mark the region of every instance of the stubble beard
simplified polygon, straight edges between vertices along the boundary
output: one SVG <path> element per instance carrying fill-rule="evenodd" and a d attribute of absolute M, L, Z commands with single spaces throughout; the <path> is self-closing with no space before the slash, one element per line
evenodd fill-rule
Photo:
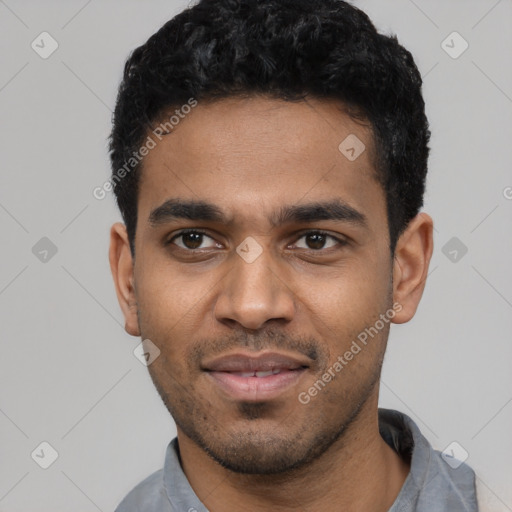
<path fill-rule="evenodd" d="M 362 388 L 356 399 L 352 400 L 339 423 L 335 425 L 326 427 L 322 420 L 322 414 L 315 418 L 313 408 L 310 419 L 292 430 L 288 428 L 279 429 L 272 423 L 265 419 L 273 407 L 271 403 L 240 402 L 237 406 L 238 417 L 244 420 L 244 428 L 237 431 L 230 429 L 228 425 L 213 422 L 209 412 L 212 406 L 191 389 L 189 397 L 181 395 L 177 400 L 171 400 L 170 396 L 177 397 L 176 393 L 183 390 L 182 386 L 177 387 L 170 393 L 163 390 L 159 383 L 160 379 L 156 377 L 150 369 L 151 377 L 160 396 L 179 429 L 192 441 L 221 466 L 235 473 L 249 475 L 291 475 L 302 470 L 324 454 L 336 443 L 343 442 L 343 438 L 352 424 L 356 421 L 365 405 L 378 387 L 382 365 L 382 359 Z"/>

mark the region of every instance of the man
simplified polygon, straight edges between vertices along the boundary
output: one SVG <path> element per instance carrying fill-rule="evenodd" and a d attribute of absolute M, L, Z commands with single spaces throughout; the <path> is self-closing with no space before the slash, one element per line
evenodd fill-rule
<path fill-rule="evenodd" d="M 430 134 L 421 93 L 421 78 L 411 56 L 394 38 L 378 34 L 365 13 L 340 0 L 203 0 L 168 22 L 128 58 L 119 92 L 111 135 L 112 183 L 125 224 L 117 223 L 111 229 L 110 263 L 128 334 L 142 337 L 151 378 L 177 426 L 177 436 L 168 446 L 164 468 L 148 477 L 123 500 L 116 511 L 348 511 L 477 511 L 473 471 L 464 464 L 453 470 L 430 445 L 410 418 L 396 411 L 378 409 L 379 379 L 391 323 L 405 323 L 413 317 L 423 292 L 432 251 L 432 219 L 422 211 Z"/>

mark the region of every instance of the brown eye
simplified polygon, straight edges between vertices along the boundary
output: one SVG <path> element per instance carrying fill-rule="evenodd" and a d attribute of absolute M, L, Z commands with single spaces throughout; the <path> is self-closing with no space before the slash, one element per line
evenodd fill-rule
<path fill-rule="evenodd" d="M 181 236 L 184 246 L 190 249 L 197 249 L 201 245 L 203 237 L 203 235 L 199 233 L 187 233 Z"/>
<path fill-rule="evenodd" d="M 190 231 L 182 232 L 178 234 L 171 239 L 169 243 L 173 243 L 179 247 L 186 250 L 191 250 L 209 248 L 216 247 L 216 242 L 212 238 L 208 236 L 204 233 L 200 231 L 194 230 L 195 231 Z M 207 240 L 211 241 L 209 245 L 202 246 L 209 241 Z"/>
<path fill-rule="evenodd" d="M 298 241 L 296 245 L 299 249 L 300 248 L 315 250 L 327 249 L 333 247 L 337 245 L 344 245 L 344 241 L 326 233 L 315 231 L 306 233 L 298 239 L 305 241 L 301 245 Z"/>
<path fill-rule="evenodd" d="M 324 245 L 326 240 L 326 236 L 321 234 L 310 234 L 306 236 L 306 242 L 309 248 L 314 249 L 319 249 L 323 248 Z"/>

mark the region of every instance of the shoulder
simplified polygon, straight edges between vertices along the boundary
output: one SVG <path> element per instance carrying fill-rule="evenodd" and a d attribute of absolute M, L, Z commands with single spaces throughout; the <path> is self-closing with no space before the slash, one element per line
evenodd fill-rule
<path fill-rule="evenodd" d="M 398 496 L 391 511 L 396 512 L 414 511 L 419 512 L 429 512 L 433 510 L 437 512 L 478 512 L 478 507 L 476 498 L 475 479 L 475 473 L 469 466 L 456 458 L 457 454 L 452 450 L 446 450 L 442 453 L 432 447 L 413 420 L 406 415 L 397 411 L 386 410 L 380 409 L 379 414 L 379 423 L 381 434 L 388 444 L 406 460 L 410 462 L 410 471 Z"/>
<path fill-rule="evenodd" d="M 166 494 L 163 478 L 164 470 L 160 469 L 149 476 L 132 489 L 121 502 L 114 512 L 171 512 L 172 510 Z"/>
<path fill-rule="evenodd" d="M 475 474 L 472 468 L 465 463 L 453 459 L 452 455 L 432 449 L 432 460 L 426 476 L 425 486 L 422 498 L 428 503 L 436 496 L 442 498 L 445 502 L 447 510 L 458 510 L 472 512 L 478 510 L 476 495 L 476 489 Z"/>

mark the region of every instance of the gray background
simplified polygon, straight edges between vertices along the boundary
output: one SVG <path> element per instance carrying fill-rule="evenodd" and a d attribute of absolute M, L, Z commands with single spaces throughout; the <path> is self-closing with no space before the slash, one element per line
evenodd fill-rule
<path fill-rule="evenodd" d="M 110 511 L 133 486 L 163 464 L 164 451 L 176 428 L 155 391 L 145 368 L 132 353 L 140 340 L 125 334 L 107 260 L 109 226 L 119 219 L 111 194 L 100 202 L 91 193 L 109 177 L 106 143 L 115 96 L 125 57 L 186 4 L 182 1 L 46 1 L 0 0 L 0 108 L 1 128 L 0 221 L 1 231 L 0 302 L 2 355 L 0 365 L 0 512 Z M 511 147 L 512 79 L 512 0 L 465 0 L 366 0 L 357 2 L 383 31 L 393 31 L 414 55 L 425 80 L 424 91 L 433 137 L 425 210 L 435 219 L 435 250 L 425 296 L 415 319 L 407 325 L 393 327 L 382 382 L 381 405 L 402 410 L 413 418 L 436 448 L 442 450 L 455 440 L 467 451 L 488 510 L 512 511 L 512 371 L 512 302 L 511 241 L 512 199 Z M 43 30 L 49 32 L 60 46 L 48 59 L 41 58 L 30 46 Z M 59 457 L 48 469 L 42 469 L 30 455 L 44 440 L 54 447 Z M 469 43 L 469 48 L 455 60 L 440 45 L 455 30 Z M 58 248 L 44 257 L 44 236 Z M 451 38 L 452 53 L 461 49 L 462 41 Z"/>

